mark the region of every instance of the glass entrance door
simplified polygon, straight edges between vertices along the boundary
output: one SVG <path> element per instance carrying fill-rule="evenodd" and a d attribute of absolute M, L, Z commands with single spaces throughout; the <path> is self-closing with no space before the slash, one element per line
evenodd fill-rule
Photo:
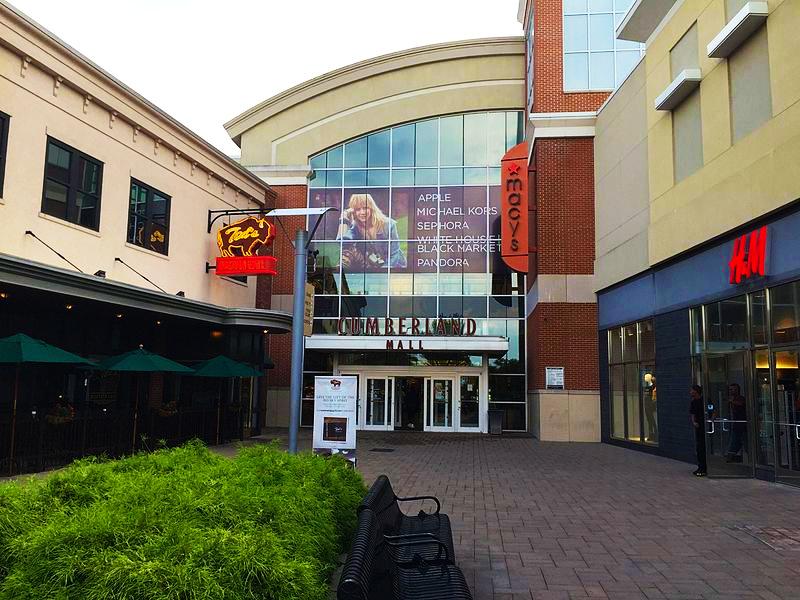
<path fill-rule="evenodd" d="M 775 467 L 776 481 L 800 486 L 800 367 L 798 363 L 799 349 L 790 349 L 774 352 L 775 392 Z"/>
<path fill-rule="evenodd" d="M 748 375 L 748 360 L 746 351 L 726 354 L 706 355 L 706 384 L 704 393 L 706 405 L 706 450 L 709 475 L 728 477 L 753 477 L 753 462 L 749 440 L 751 436 L 750 425 L 750 415 L 752 415 L 752 398 Z"/>
<path fill-rule="evenodd" d="M 393 404 L 392 400 L 393 384 L 392 378 L 378 378 L 366 377 L 366 384 L 364 388 L 365 396 L 363 404 L 365 413 L 363 423 L 364 429 L 383 430 L 391 430 L 393 427 Z"/>
<path fill-rule="evenodd" d="M 453 413 L 455 378 L 433 377 L 426 380 L 426 390 L 425 431 L 454 431 Z"/>
<path fill-rule="evenodd" d="M 459 398 L 458 402 L 459 406 L 459 431 L 470 432 L 475 431 L 479 431 L 480 400 L 480 392 L 479 388 L 480 378 L 478 375 L 460 375 L 460 381 Z"/>

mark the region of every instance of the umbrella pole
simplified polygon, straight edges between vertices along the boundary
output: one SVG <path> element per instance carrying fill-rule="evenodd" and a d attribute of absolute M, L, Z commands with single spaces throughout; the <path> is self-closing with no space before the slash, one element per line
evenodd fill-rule
<path fill-rule="evenodd" d="M 135 453 L 135 448 L 137 428 L 138 412 L 139 395 L 140 381 L 140 375 L 142 374 L 136 373 L 136 387 L 134 407 L 133 433 L 132 440 L 132 454 Z"/>
<path fill-rule="evenodd" d="M 12 412 L 10 452 L 9 465 L 9 476 L 13 475 L 13 465 L 15 450 L 15 436 L 18 398 L 19 384 L 21 365 L 17 364 L 16 368 L 15 379 L 13 397 Z"/>
<path fill-rule="evenodd" d="M 221 404 L 222 394 L 223 382 L 224 381 L 220 380 L 218 392 L 217 412 L 216 433 L 216 445 L 220 445 L 220 433 L 221 411 Z"/>

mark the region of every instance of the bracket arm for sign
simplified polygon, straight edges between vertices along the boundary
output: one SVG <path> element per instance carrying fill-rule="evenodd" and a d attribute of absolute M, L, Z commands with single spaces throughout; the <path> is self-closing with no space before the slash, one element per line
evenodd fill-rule
<path fill-rule="evenodd" d="M 207 227 L 207 233 L 211 233 L 212 227 L 213 225 L 219 218 L 227 216 L 246 215 L 264 215 L 268 209 L 262 208 L 257 209 L 236 209 L 214 210 L 208 210 Z"/>

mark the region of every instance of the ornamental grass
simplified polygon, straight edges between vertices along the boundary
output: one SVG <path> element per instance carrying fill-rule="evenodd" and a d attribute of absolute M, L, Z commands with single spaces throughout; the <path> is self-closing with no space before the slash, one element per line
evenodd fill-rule
<path fill-rule="evenodd" d="M 10 482 L 0 485 L 0 599 L 155 600 L 325 599 L 328 595 L 328 581 L 340 553 L 345 552 L 356 524 L 356 508 L 366 491 L 360 475 L 339 458 L 324 458 L 306 454 L 291 456 L 273 447 L 258 445 L 242 448 L 233 460 L 211 453 L 202 443 L 192 442 L 183 447 L 140 454 L 120 460 L 83 459 L 43 479 Z"/>

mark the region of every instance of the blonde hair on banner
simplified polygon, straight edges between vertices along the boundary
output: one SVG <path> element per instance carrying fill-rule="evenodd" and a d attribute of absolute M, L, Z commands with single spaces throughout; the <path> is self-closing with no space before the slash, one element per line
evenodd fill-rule
<path fill-rule="evenodd" d="M 355 213 L 357 209 L 365 205 L 369 213 L 366 223 L 363 230 L 365 239 L 376 239 L 376 236 L 380 233 L 388 234 L 389 222 L 388 218 L 376 204 L 371 194 L 365 193 L 357 193 L 350 196 L 348 208 L 350 217 L 359 229 L 362 229 L 361 223 L 355 219 Z"/>

